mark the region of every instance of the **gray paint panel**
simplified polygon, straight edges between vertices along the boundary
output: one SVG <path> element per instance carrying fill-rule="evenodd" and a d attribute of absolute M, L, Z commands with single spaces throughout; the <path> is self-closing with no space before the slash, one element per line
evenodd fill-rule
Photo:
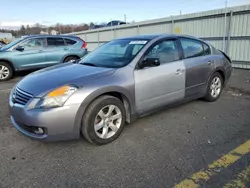
<path fill-rule="evenodd" d="M 157 67 L 153 67 L 141 69 L 134 72 L 135 86 L 136 109 L 140 112 L 144 112 L 155 108 L 161 106 L 171 103 L 175 101 L 183 99 L 185 94 L 185 69 L 184 62 L 182 60 L 164 64 Z M 181 70 L 179 74 L 177 70 Z"/>

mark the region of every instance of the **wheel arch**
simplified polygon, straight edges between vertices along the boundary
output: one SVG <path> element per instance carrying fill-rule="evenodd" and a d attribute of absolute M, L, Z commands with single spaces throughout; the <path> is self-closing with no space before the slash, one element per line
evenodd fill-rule
<path fill-rule="evenodd" d="M 225 81 L 225 73 L 226 72 L 222 71 L 222 69 L 219 69 L 214 72 L 217 72 L 221 75 L 223 80 L 223 85 Z"/>
<path fill-rule="evenodd" d="M 136 116 L 133 116 L 134 112 L 134 100 L 132 96 L 123 88 L 119 86 L 109 86 L 107 87 L 98 89 L 94 91 L 85 98 L 80 106 L 80 107 L 76 115 L 75 122 L 76 130 L 78 130 L 80 134 L 80 132 L 82 121 L 82 117 L 85 112 L 91 103 L 98 98 L 104 95 L 109 95 L 117 98 L 121 100 L 124 105 L 126 112 L 126 122 L 130 123 L 131 122 L 135 119 L 136 119 Z"/>
<path fill-rule="evenodd" d="M 130 123 L 131 121 L 131 109 L 130 105 L 131 106 L 128 98 L 123 93 L 115 91 L 110 91 L 112 92 L 108 92 L 104 93 L 101 95 L 96 98 L 98 98 L 104 95 L 109 95 L 117 98 L 121 101 L 122 101 L 123 104 L 126 112 L 126 122 Z"/>
<path fill-rule="evenodd" d="M 223 82 L 223 87 L 225 83 L 225 70 L 224 72 L 223 68 L 218 67 L 214 69 L 210 74 L 208 78 L 205 86 L 202 92 L 203 94 L 204 92 L 204 96 L 207 90 L 207 86 L 208 88 L 209 82 L 210 80 L 214 73 L 215 74 L 217 72 L 222 76 Z"/>
<path fill-rule="evenodd" d="M 71 57 L 75 57 L 79 59 L 81 58 L 77 55 L 75 54 L 69 54 L 65 56 L 62 61 L 63 63 L 67 58 Z"/>
<path fill-rule="evenodd" d="M 208 83 L 214 73 L 215 74 L 217 72 L 221 75 L 223 80 L 223 85 L 225 82 L 225 71 L 223 70 L 224 69 L 219 67 L 215 69 L 214 68 L 214 72 L 213 70 L 209 77 L 207 84 L 208 84 Z"/>
<path fill-rule="evenodd" d="M 0 58 L 0 62 L 4 62 L 8 64 L 12 67 L 13 73 L 16 69 L 16 68 L 13 63 L 9 60 L 8 59 L 4 59 Z"/>

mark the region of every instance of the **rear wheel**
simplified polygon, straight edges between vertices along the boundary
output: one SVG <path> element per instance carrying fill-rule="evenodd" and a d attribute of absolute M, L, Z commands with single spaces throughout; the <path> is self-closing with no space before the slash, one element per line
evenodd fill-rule
<path fill-rule="evenodd" d="M 0 81 L 5 81 L 10 79 L 11 77 L 12 79 L 13 74 L 13 70 L 12 68 L 8 63 L 4 62 L 0 62 Z"/>
<path fill-rule="evenodd" d="M 125 109 L 123 103 L 118 99 L 112 96 L 105 95 L 97 99 L 93 102 L 91 104 L 86 111 L 83 117 L 82 123 L 82 127 L 81 131 L 84 137 L 90 142 L 95 144 L 100 145 L 106 144 L 111 142 L 118 138 L 122 131 L 124 127 L 125 121 Z"/>
<path fill-rule="evenodd" d="M 64 63 L 69 62 L 73 62 L 79 59 L 79 58 L 74 56 L 70 56 L 66 58 L 65 57 Z"/>
<path fill-rule="evenodd" d="M 215 101 L 220 97 L 223 87 L 223 81 L 222 77 L 220 73 L 217 72 L 213 74 L 209 82 L 206 95 L 204 99 L 209 102 L 211 102 Z"/>

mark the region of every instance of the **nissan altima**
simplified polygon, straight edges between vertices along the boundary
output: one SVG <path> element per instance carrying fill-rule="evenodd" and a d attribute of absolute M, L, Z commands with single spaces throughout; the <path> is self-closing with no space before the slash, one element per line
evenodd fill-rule
<path fill-rule="evenodd" d="M 113 40 L 101 46 L 78 61 L 58 65 L 37 71 L 23 78 L 12 90 L 9 99 L 11 120 L 16 129 L 25 135 L 38 140 L 49 141 L 67 140 L 79 138 L 81 135 L 90 142 L 99 145 L 110 143 L 120 135 L 126 123 L 130 123 L 143 115 L 174 103 L 201 98 L 209 102 L 215 101 L 219 98 L 231 75 L 231 60 L 225 53 L 218 50 L 209 44 L 197 38 L 184 35 L 144 35 Z"/>

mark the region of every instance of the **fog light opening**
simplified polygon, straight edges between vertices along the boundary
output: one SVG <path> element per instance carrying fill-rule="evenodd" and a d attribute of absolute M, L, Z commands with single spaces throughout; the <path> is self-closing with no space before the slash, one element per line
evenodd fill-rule
<path fill-rule="evenodd" d="M 34 133 L 40 135 L 44 134 L 44 130 L 41 128 L 35 128 L 34 131 Z"/>

